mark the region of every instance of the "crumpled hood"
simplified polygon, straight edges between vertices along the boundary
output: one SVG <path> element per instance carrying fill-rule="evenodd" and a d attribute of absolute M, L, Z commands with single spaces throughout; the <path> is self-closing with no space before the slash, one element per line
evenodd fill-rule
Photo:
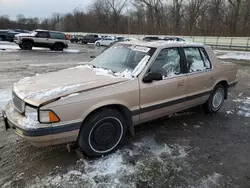
<path fill-rule="evenodd" d="M 89 66 L 79 66 L 74 68 L 66 69 L 56 72 L 49 73 L 25 78 L 14 84 L 14 88 L 13 89 L 17 96 L 24 100 L 26 102 L 32 105 L 37 106 L 49 101 L 57 98 L 66 96 L 73 93 L 79 92 L 83 92 L 85 91 L 110 85 L 128 80 L 129 79 L 119 76 L 114 76 L 110 71 L 102 69 L 102 71 L 97 71 L 101 69 L 94 69 Z"/>

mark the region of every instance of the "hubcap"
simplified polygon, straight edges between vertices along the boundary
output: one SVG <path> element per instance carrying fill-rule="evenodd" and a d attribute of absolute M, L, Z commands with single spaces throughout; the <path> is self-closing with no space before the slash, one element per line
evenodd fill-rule
<path fill-rule="evenodd" d="M 123 126 L 120 120 L 114 117 L 107 117 L 100 120 L 94 125 L 89 134 L 89 139 L 88 137 L 89 145 L 93 151 L 100 153 L 105 153 L 110 151 L 118 145 L 123 135 Z"/>
<path fill-rule="evenodd" d="M 212 103 L 213 103 L 213 108 L 217 109 L 218 108 L 219 108 L 223 101 L 224 93 L 223 89 L 219 88 L 221 89 L 218 89 L 214 95 Z"/>

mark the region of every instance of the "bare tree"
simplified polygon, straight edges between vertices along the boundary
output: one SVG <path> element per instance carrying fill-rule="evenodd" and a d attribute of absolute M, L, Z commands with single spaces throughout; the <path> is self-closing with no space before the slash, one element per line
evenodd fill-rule
<path fill-rule="evenodd" d="M 19 14 L 15 20 L 11 20 L 7 15 L 0 16 L 0 28 L 19 28 L 32 30 L 38 28 L 77 32 L 89 32 L 93 33 L 97 32 L 110 33 L 127 33 L 150 34 L 159 34 L 166 35 L 170 34 L 177 35 L 202 35 L 225 36 L 250 36 L 250 0 L 94 0 L 93 4 L 84 9 L 78 8 L 70 13 L 64 14 L 55 13 L 45 19 L 40 20 L 34 17 L 28 18 L 23 15 Z"/>
<path fill-rule="evenodd" d="M 231 26 L 231 30 L 232 34 L 236 34 L 237 30 L 237 23 L 239 19 L 240 11 L 242 0 L 228 0 L 228 1 L 232 8 L 232 13 Z"/>
<path fill-rule="evenodd" d="M 207 1 L 201 0 L 187 0 L 187 4 L 185 6 L 185 14 L 184 19 L 186 22 L 188 29 L 188 35 L 193 35 L 194 33 L 194 29 L 197 24 L 197 22 L 200 17 L 208 7 L 208 5 Z"/>

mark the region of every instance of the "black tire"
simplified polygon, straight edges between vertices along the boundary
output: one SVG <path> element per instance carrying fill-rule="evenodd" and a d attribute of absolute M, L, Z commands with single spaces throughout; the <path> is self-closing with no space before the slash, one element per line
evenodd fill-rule
<path fill-rule="evenodd" d="M 97 41 L 96 46 L 100 46 L 100 43 L 98 42 Z"/>
<path fill-rule="evenodd" d="M 210 114 L 213 114 L 218 112 L 222 106 L 224 102 L 226 89 L 225 88 L 223 85 L 219 84 L 217 85 L 216 85 L 213 91 L 208 100 L 203 106 L 203 107 L 205 111 L 206 112 Z"/>
<path fill-rule="evenodd" d="M 51 49 L 49 50 L 54 51 L 55 50 L 53 46 L 49 48 Z"/>
<path fill-rule="evenodd" d="M 17 45 L 21 48 L 19 49 L 23 49 L 22 45 Z"/>
<path fill-rule="evenodd" d="M 78 139 L 78 143 L 80 147 L 87 156 L 92 157 L 100 157 L 108 154 L 113 152 L 119 147 L 127 132 L 127 125 L 123 115 L 116 110 L 111 108 L 103 108 L 96 111 L 87 118 L 83 124 L 79 133 Z"/>
<path fill-rule="evenodd" d="M 32 42 L 26 41 L 28 42 L 23 42 L 22 44 L 22 48 L 20 49 L 27 50 L 32 50 L 33 47 Z"/>
<path fill-rule="evenodd" d="M 53 47 L 55 51 L 63 51 L 64 47 L 61 43 L 57 43 L 53 45 L 55 46 Z"/>

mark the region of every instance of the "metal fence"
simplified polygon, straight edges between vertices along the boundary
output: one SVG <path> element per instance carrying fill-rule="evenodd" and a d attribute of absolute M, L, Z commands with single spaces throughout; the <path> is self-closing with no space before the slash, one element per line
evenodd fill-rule
<path fill-rule="evenodd" d="M 213 48 L 217 48 L 235 50 L 239 50 L 250 51 L 250 37 L 217 37 L 199 36 L 176 36 L 185 39 L 186 41 L 190 41 L 199 43 L 203 43 L 203 44 L 212 46 Z M 98 34 L 97 32 L 98 35 L 107 36 L 111 36 L 109 35 L 116 36 L 122 36 L 127 38 L 131 38 L 142 39 L 147 36 L 154 36 L 152 35 L 146 35 L 126 34 L 112 34 L 102 33 Z M 66 34 L 81 35 L 85 35 L 90 33 L 81 33 L 79 32 L 75 33 L 71 32 L 73 33 L 68 33 Z M 166 37 L 166 34 L 165 36 L 161 35 L 156 35 L 159 37 Z"/>

